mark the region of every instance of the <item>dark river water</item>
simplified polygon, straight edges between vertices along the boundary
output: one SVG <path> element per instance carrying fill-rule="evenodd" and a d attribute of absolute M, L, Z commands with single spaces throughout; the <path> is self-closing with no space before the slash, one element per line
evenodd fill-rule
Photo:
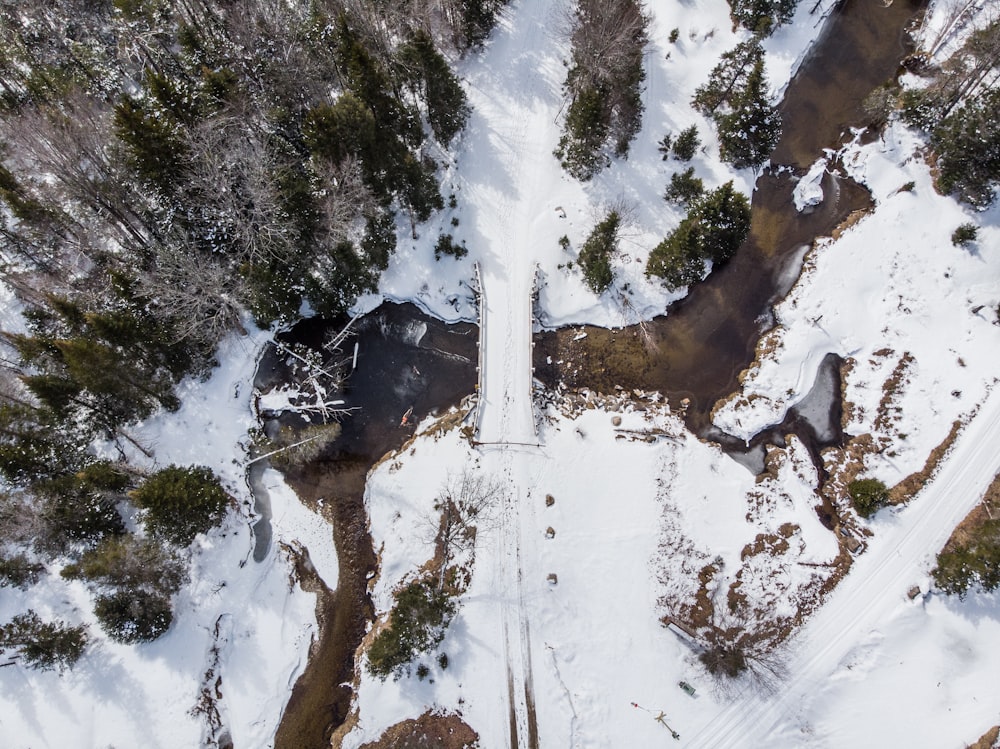
<path fill-rule="evenodd" d="M 577 340 L 578 326 L 536 335 L 536 376 L 549 387 L 587 388 L 611 392 L 615 386 L 661 391 L 676 405 L 688 398 L 685 420 L 694 433 L 717 441 L 754 471 L 762 467 L 764 442 L 779 443 L 789 431 L 802 437 L 816 458 L 820 446 L 841 442 L 838 358 L 826 357 L 810 395 L 780 424 L 746 444 L 713 430 L 709 415 L 714 404 L 737 389 L 737 376 L 752 360 L 756 341 L 771 324 L 770 310 L 798 273 L 803 251 L 815 238 L 827 235 L 853 212 L 870 207 L 868 191 L 830 168 L 823 182 L 826 200 L 810 213 L 796 213 L 791 196 L 797 178 L 828 148 L 841 144 L 851 125 L 865 125 L 861 103 L 874 88 L 893 77 L 908 50 L 905 29 L 924 4 L 915 0 L 846 0 L 838 5 L 822 36 L 788 88 L 780 110 L 785 128 L 771 160 L 775 167 L 760 176 L 752 200 L 752 233 L 733 259 L 647 325 L 645 333 L 637 326 L 614 330 L 589 327 L 587 337 Z M 331 733 L 346 719 L 351 702 L 355 652 L 373 615 L 367 586 L 377 567 L 364 502 L 367 471 L 387 452 L 404 444 L 421 417 L 456 404 L 475 389 L 478 332 L 473 324 L 448 325 L 427 316 L 411 305 L 385 304 L 356 323 L 357 337 L 344 344 L 347 352 L 359 343 L 358 365 L 341 396 L 347 406 L 361 409 L 343 422 L 343 432 L 320 459 L 286 472 L 286 479 L 307 505 L 320 506 L 331 524 L 340 567 L 336 589 L 320 597 L 320 637 L 304 673 L 296 683 L 275 740 L 279 749 L 316 749 L 329 746 Z M 318 346 L 327 334 L 344 323 L 308 319 L 284 338 Z M 261 362 L 257 385 L 264 386 L 286 377 L 281 355 L 273 352 Z M 411 408 L 411 416 L 404 425 L 400 419 Z M 267 538 L 257 552 L 266 554 Z"/>
<path fill-rule="evenodd" d="M 369 531 L 364 492 L 368 470 L 386 453 L 399 447 L 414 434 L 417 423 L 427 415 L 453 406 L 475 390 L 478 328 L 469 323 L 449 324 L 427 316 L 412 304 L 385 303 L 352 325 L 353 335 L 343 345 L 344 358 L 352 358 L 355 342 L 358 348 L 357 365 L 342 391 L 333 395 L 344 400 L 343 407 L 359 409 L 342 421 L 342 432 L 320 457 L 304 466 L 285 470 L 285 479 L 305 503 L 320 510 L 332 525 L 331 542 L 337 550 L 339 574 L 335 589 L 320 598 L 320 637 L 305 672 L 295 684 L 276 737 L 276 746 L 297 749 L 329 746 L 330 733 L 346 719 L 351 701 L 355 651 L 374 614 L 367 587 L 378 566 Z M 319 348 L 331 332 L 339 331 L 347 320 L 306 320 L 278 339 Z M 272 347 L 261 360 L 255 383 L 259 389 L 288 379 L 287 354 Z M 288 425 L 305 425 L 300 416 L 281 418 Z M 262 558 L 267 549 L 257 549 L 254 556 Z"/>

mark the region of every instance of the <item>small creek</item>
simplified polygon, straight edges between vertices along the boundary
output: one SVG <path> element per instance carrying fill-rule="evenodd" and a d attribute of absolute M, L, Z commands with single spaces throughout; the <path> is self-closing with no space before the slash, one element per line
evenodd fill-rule
<path fill-rule="evenodd" d="M 376 571 L 377 561 L 368 529 L 364 492 L 368 470 L 386 453 L 399 447 L 414 434 L 417 423 L 427 415 L 456 405 L 475 389 L 478 329 L 470 323 L 448 324 L 428 316 L 411 304 L 385 303 L 353 324 L 354 336 L 342 347 L 349 358 L 358 342 L 358 364 L 339 396 L 347 407 L 360 408 L 342 422 L 342 432 L 318 458 L 300 467 L 285 469 L 285 479 L 304 503 L 320 511 L 332 525 L 332 539 L 338 555 L 339 575 L 335 589 L 321 595 L 319 605 L 320 634 L 305 672 L 296 682 L 277 733 L 275 746 L 298 749 L 329 746 L 331 732 L 347 718 L 351 700 L 355 651 L 373 615 L 367 584 Z M 309 319 L 278 338 L 284 344 L 299 343 L 319 348 L 329 332 L 341 330 L 346 320 Z M 262 359 L 254 384 L 260 389 L 287 379 L 287 355 L 271 347 Z M 306 425 L 300 416 L 284 416 L 283 423 Z M 257 540 L 268 544 L 271 535 L 269 523 Z M 257 545 L 254 558 L 263 558 L 268 550 Z M 263 469 L 263 462 L 250 466 L 255 474 Z M 403 414 L 412 409 L 406 423 L 401 424 Z"/>
<path fill-rule="evenodd" d="M 752 233 L 736 257 L 646 326 L 648 337 L 637 326 L 616 330 L 586 327 L 587 337 L 578 339 L 579 326 L 536 335 L 535 375 L 548 386 L 584 387 L 611 392 L 615 386 L 661 391 L 674 403 L 690 399 L 684 416 L 690 429 L 703 437 L 718 441 L 736 458 L 756 472 L 762 468 L 765 443 L 779 444 L 789 431 L 803 438 L 816 459 L 821 446 L 841 442 L 838 358 L 825 358 L 812 391 L 782 422 L 745 444 L 712 428 L 709 414 L 716 401 L 737 389 L 737 374 L 751 362 L 759 335 L 771 325 L 770 309 L 798 275 L 804 248 L 839 225 L 851 212 L 870 207 L 868 191 L 830 169 L 823 179 L 825 199 L 814 211 L 798 214 L 791 203 L 795 182 L 827 147 L 837 148 L 850 124 L 863 122 L 861 103 L 870 91 L 893 76 L 907 50 L 904 29 L 924 4 L 919 0 L 895 0 L 888 7 L 873 0 L 844 0 L 787 90 L 781 109 L 785 130 L 771 161 L 784 166 L 761 175 L 752 199 Z M 275 738 L 278 749 L 310 749 L 329 746 L 331 733 L 346 719 L 351 702 L 354 655 L 373 613 L 367 587 L 377 567 L 364 504 L 365 479 L 372 465 L 411 436 L 418 420 L 432 411 L 454 405 L 476 388 L 477 330 L 472 324 L 448 325 L 427 316 L 412 305 L 384 304 L 355 325 L 361 354 L 343 396 L 346 405 L 362 408 L 343 422 L 343 432 L 321 458 L 286 472 L 286 479 L 306 504 L 320 508 L 332 525 L 340 570 L 336 589 L 320 597 L 320 635 L 305 671 L 296 683 Z M 318 346 L 332 326 L 339 327 L 345 321 L 306 320 L 281 339 Z M 283 378 L 282 356 L 273 351 L 260 362 L 257 384 L 262 387 Z M 266 555 L 271 528 L 262 524 L 256 558 Z M 401 416 L 412 406 L 412 418 L 402 427 Z"/>
<path fill-rule="evenodd" d="M 871 207 L 868 191 L 830 166 L 823 178 L 824 201 L 812 211 L 796 212 L 792 198 L 793 189 L 805 170 L 829 148 L 838 149 L 853 123 L 865 123 L 861 103 L 873 89 L 894 76 L 909 49 L 905 30 L 924 3 L 919 0 L 896 0 L 888 6 L 869 0 L 846 0 L 837 6 L 823 33 L 789 85 L 780 109 L 785 129 L 772 157 L 773 167 L 761 174 L 752 197 L 751 233 L 733 259 L 690 290 L 689 294 L 648 323 L 614 330 L 580 326 L 544 332 L 536 336 L 535 375 L 549 387 L 589 388 L 609 392 L 616 386 L 660 391 L 676 404 L 688 399 L 685 419 L 689 428 L 700 436 L 722 442 L 730 450 L 741 444 L 714 430 L 709 417 L 717 401 L 738 389 L 737 375 L 751 363 L 759 336 L 772 325 L 771 308 L 788 290 L 788 280 L 798 277 L 804 247 L 829 234 L 853 212 Z M 839 429 L 820 435 L 794 428 L 813 450 L 842 440 Z M 830 408 L 839 408 L 839 387 L 832 402 Z M 784 426 L 806 423 L 801 417 Z"/>

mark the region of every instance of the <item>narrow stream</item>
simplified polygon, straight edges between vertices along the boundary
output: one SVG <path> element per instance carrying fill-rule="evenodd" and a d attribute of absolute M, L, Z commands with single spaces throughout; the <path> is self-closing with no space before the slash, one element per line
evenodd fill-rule
<path fill-rule="evenodd" d="M 715 402 L 738 389 L 737 375 L 751 363 L 759 336 L 772 325 L 770 309 L 787 289 L 787 279 L 798 275 L 802 249 L 817 237 L 827 236 L 853 212 L 872 205 L 866 188 L 837 173 L 834 164 L 823 178 L 825 200 L 812 212 L 796 212 L 791 194 L 800 176 L 828 148 L 838 148 L 853 123 L 865 123 L 861 103 L 872 90 L 896 74 L 901 60 L 909 51 L 905 30 L 924 3 L 919 0 L 896 0 L 888 6 L 871 0 L 846 0 L 838 6 L 813 50 L 790 84 L 780 109 L 785 128 L 771 160 L 775 166 L 760 176 L 752 200 L 751 234 L 734 258 L 645 326 L 645 333 L 637 325 L 615 330 L 581 326 L 540 333 L 536 338 L 535 375 L 547 386 L 585 387 L 610 392 L 616 386 L 662 391 L 674 404 L 689 399 L 685 419 L 690 429 L 702 437 L 721 439 L 709 420 Z"/>
<path fill-rule="evenodd" d="M 411 438 L 420 420 L 432 413 L 449 409 L 475 390 L 478 330 L 472 323 L 448 324 L 428 316 L 413 305 L 385 303 L 353 325 L 354 335 L 343 348 L 351 357 L 355 341 L 358 345 L 357 366 L 339 396 L 346 406 L 360 409 L 343 421 L 341 434 L 316 461 L 284 471 L 286 480 L 303 502 L 319 511 L 330 521 L 340 569 L 335 590 L 321 597 L 319 617 L 320 633 L 305 672 L 296 682 L 277 733 L 275 747 L 293 749 L 328 747 L 332 731 L 346 719 L 351 703 L 355 651 L 373 616 L 367 581 L 376 573 L 377 561 L 369 531 L 363 493 L 368 471 L 381 457 Z M 280 339 L 283 344 L 299 343 L 319 348 L 329 332 L 340 330 L 347 320 L 305 320 Z M 273 348 L 262 358 L 255 384 L 259 389 L 287 378 L 287 355 Z M 283 416 L 282 423 L 306 425 L 300 416 Z"/>
<path fill-rule="evenodd" d="M 648 339 L 637 326 L 618 330 L 587 327 L 588 337 L 576 341 L 579 327 L 542 333 L 536 337 L 535 375 L 548 386 L 586 387 L 609 392 L 616 386 L 662 391 L 675 404 L 688 397 L 687 424 L 698 435 L 721 441 L 754 471 L 763 462 L 763 442 L 780 440 L 790 430 L 804 436 L 811 450 L 840 441 L 838 359 L 825 359 L 812 392 L 779 426 L 745 444 L 712 429 L 709 416 L 714 402 L 736 390 L 738 373 L 750 363 L 759 334 L 770 325 L 770 309 L 798 273 L 803 247 L 832 231 L 851 212 L 871 205 L 866 189 L 832 172 L 823 177 L 826 200 L 808 215 L 795 212 L 791 195 L 797 179 L 825 148 L 838 146 L 848 124 L 862 122 L 861 103 L 871 90 L 893 76 L 907 49 L 904 30 L 923 4 L 920 0 L 894 0 L 888 7 L 874 0 L 844 0 L 788 89 L 781 109 L 785 130 L 772 162 L 787 166 L 761 175 L 754 194 L 751 235 L 734 259 L 648 325 Z M 361 405 L 361 411 L 344 422 L 343 432 L 322 458 L 286 473 L 286 478 L 304 502 L 322 509 L 332 526 L 341 571 L 336 590 L 324 597 L 320 607 L 320 636 L 305 671 L 296 683 L 275 739 L 278 749 L 316 749 L 329 746 L 331 733 L 346 719 L 351 702 L 354 655 L 373 613 L 366 586 L 377 568 L 363 500 L 367 471 L 386 452 L 401 445 L 413 432 L 415 422 L 432 411 L 452 405 L 474 391 L 477 332 L 472 324 L 447 325 L 421 314 L 414 306 L 386 304 L 358 322 L 359 363 L 343 396 L 348 406 Z M 331 323 L 309 320 L 296 327 L 286 339 L 318 345 Z M 264 359 L 258 373 L 261 384 L 282 377 L 280 355 Z M 402 415 L 412 406 L 411 420 L 401 426 Z"/>

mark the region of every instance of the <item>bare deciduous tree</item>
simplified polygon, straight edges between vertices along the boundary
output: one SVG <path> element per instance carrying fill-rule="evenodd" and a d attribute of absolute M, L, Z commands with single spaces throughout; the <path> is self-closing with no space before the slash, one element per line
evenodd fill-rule
<path fill-rule="evenodd" d="M 455 555 L 472 550 L 479 530 L 491 527 L 495 520 L 493 512 L 503 493 L 503 487 L 494 477 L 467 468 L 460 473 L 448 475 L 433 508 L 440 516 L 435 542 L 442 561 L 439 573 L 439 585 L 443 585 L 446 571 Z"/>

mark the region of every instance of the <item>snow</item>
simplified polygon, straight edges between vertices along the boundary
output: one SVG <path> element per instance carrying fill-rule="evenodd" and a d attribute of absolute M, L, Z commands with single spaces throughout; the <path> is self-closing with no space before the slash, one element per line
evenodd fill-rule
<path fill-rule="evenodd" d="M 409 238 L 407 225 L 380 291 L 358 302 L 358 312 L 385 298 L 410 300 L 446 320 L 477 318 L 468 290 L 481 268 L 483 361 L 476 447 L 457 431 L 422 435 L 371 473 L 365 496 L 380 567 L 371 595 L 383 616 L 398 585 L 414 576 L 434 553 L 435 499 L 448 478 L 467 469 L 500 481 L 503 495 L 480 522 L 473 576 L 440 650 L 450 657 L 447 671 L 426 656 L 432 675 L 380 682 L 361 672 L 355 726 L 342 745 L 353 748 L 378 737 L 386 727 L 435 707 L 459 712 L 492 748 L 516 745 L 590 747 L 662 745 L 670 735 L 654 718 L 661 710 L 686 747 L 964 746 L 998 721 L 1000 598 L 974 592 L 962 601 L 927 592 L 933 555 L 999 469 L 1000 391 L 995 385 L 1000 293 L 1000 207 L 976 215 L 934 192 L 918 138 L 894 124 L 879 142 L 848 145 L 841 159 L 873 192 L 876 209 L 840 237 L 810 250 L 804 273 L 775 311 L 774 349 L 749 370 L 740 392 L 716 414 L 717 426 L 745 440 L 806 399 L 824 355 L 833 352 L 853 361 L 843 395 L 853 405 L 846 431 L 884 436 L 893 448 L 867 458 L 866 471 L 890 484 L 920 468 L 957 419 L 968 423 L 930 482 L 906 507 L 879 512 L 867 525 L 873 534 L 847 577 L 780 652 L 788 676 L 767 693 L 745 679 L 723 688 L 708 675 L 687 643 L 665 627 L 661 619 L 696 594 L 702 569 L 716 565 L 710 593 L 723 611 L 726 592 L 736 582 L 752 608 L 786 618 L 813 595 L 838 547 L 815 513 L 815 470 L 798 440 L 768 454 L 769 473 L 760 480 L 713 445 L 698 441 L 656 396 L 585 398 L 573 406 L 532 413 L 531 328 L 583 323 L 619 326 L 659 312 L 675 297 L 643 277 L 645 255 L 682 217 L 659 197 L 676 162 L 662 162 L 655 146 L 664 134 L 697 123 L 705 147 L 692 162 L 709 189 L 730 179 L 749 194 L 754 175 L 720 165 L 713 131 L 686 103 L 721 54 L 746 35 L 731 30 L 725 1 L 652 3 L 644 123 L 627 161 L 617 161 L 585 186 L 563 175 L 554 157 L 568 45 L 557 31 L 566 3 L 514 1 L 484 51 L 458 63 L 475 112 L 452 157 L 439 157 L 458 203 Z M 325 582 L 335 586 L 337 565 L 330 531 L 319 516 L 303 507 L 275 471 L 264 472 L 274 536 L 262 563 L 252 561 L 254 516 L 244 478 L 252 371 L 267 333 L 226 340 L 211 379 L 183 383 L 183 408 L 140 425 L 133 436 L 156 453 L 151 469 L 173 463 L 209 465 L 241 503 L 241 511 L 192 547 L 192 581 L 176 596 L 176 624 L 157 643 L 123 648 L 97 634 L 87 589 L 54 576 L 27 592 L 5 589 L 0 601 L 0 622 L 25 609 L 90 624 L 97 644 L 65 675 L 0 668 L 0 744 L 13 747 L 196 746 L 206 739 L 204 719 L 191 713 L 217 643 L 223 722 L 237 747 L 268 747 L 315 630 L 314 597 L 291 583 L 281 543 L 305 545 Z M 613 289 L 597 298 L 566 265 L 610 207 L 628 207 Z M 780 92 L 820 29 L 803 2 L 793 23 L 766 41 L 769 79 Z M 822 158 L 802 177 L 794 197 L 800 211 L 824 198 L 818 182 L 831 159 Z M 467 243 L 469 258 L 433 260 L 433 244 L 444 231 Z M 979 241 L 969 250 L 951 246 L 950 233 L 968 220 L 980 226 Z M 903 374 L 883 420 L 883 384 L 898 368 Z M 3 313 L 17 325 L 16 306 L 4 296 Z M 761 539 L 774 546 L 770 554 L 746 551 Z M 676 687 L 681 679 L 697 687 L 693 699 Z M 912 602 L 905 594 L 916 583 L 925 593 Z M 537 320 L 529 306 L 538 282 Z"/>
<path fill-rule="evenodd" d="M 807 208 L 819 205 L 824 200 L 824 193 L 821 183 L 827 167 L 827 159 L 824 157 L 816 161 L 799 181 L 793 191 L 793 199 L 796 210 L 800 212 Z"/>
<path fill-rule="evenodd" d="M 523 309 L 536 263 L 542 280 L 538 305 L 541 326 L 585 322 L 616 326 L 631 321 L 621 298 L 627 281 L 636 315 L 661 307 L 670 298 L 641 278 L 643 254 L 680 218 L 656 199 L 664 174 L 654 146 L 664 131 L 700 121 L 683 103 L 721 52 L 734 44 L 721 4 L 655 6 L 644 125 L 629 161 L 616 163 L 584 187 L 561 177 L 549 156 L 556 137 L 559 40 L 540 40 L 545 12 L 528 0 L 516 5 L 485 53 L 463 70 L 477 112 L 456 158 L 465 200 L 461 224 L 476 227 L 469 258 L 483 267 L 485 369 L 478 455 L 455 434 L 424 441 L 372 475 L 368 496 L 372 533 L 385 559 L 374 600 L 382 612 L 391 607 L 391 591 L 431 556 L 432 501 L 444 471 L 462 466 L 501 478 L 507 490 L 496 521 L 480 536 L 471 586 L 440 650 L 450 655 L 446 673 L 432 667 L 430 678 L 380 682 L 362 674 L 356 727 L 343 743 L 349 748 L 377 738 L 386 727 L 434 706 L 459 712 L 489 746 L 526 745 L 535 731 L 540 746 L 652 746 L 669 738 L 653 718 L 662 709 L 671 727 L 696 746 L 785 746 L 896 745 L 904 735 L 919 745 L 960 745 L 996 722 L 995 656 L 985 654 L 997 625 L 982 614 L 996 608 L 990 597 L 972 594 L 966 603 L 931 596 L 914 604 L 904 594 L 914 582 L 926 583 L 934 553 L 1000 467 L 991 449 L 1000 395 L 985 403 L 994 375 L 998 260 L 996 211 L 976 217 L 983 239 L 974 253 L 951 247 L 950 231 L 969 217 L 959 205 L 934 193 L 914 136 L 894 126 L 882 142 L 848 148 L 844 161 L 872 187 L 878 209 L 836 242 L 825 242 L 811 254 L 804 277 L 778 309 L 778 350 L 750 372 L 742 392 L 717 417 L 718 426 L 747 439 L 805 399 L 827 352 L 855 359 L 845 395 L 855 406 L 848 432 L 873 431 L 883 383 L 907 351 L 915 358 L 893 402 L 902 409 L 893 421 L 894 452 L 870 460 L 869 471 L 891 483 L 919 468 L 956 419 L 974 416 L 935 480 L 903 510 L 884 511 L 870 524 L 875 536 L 837 591 L 781 653 L 790 678 L 763 695 L 745 680 L 725 689 L 713 683 L 686 644 L 659 621 L 674 603 L 694 597 L 701 567 L 718 562 L 715 596 L 737 581 L 753 607 L 788 618 L 813 598 L 838 545 L 815 516 L 815 471 L 797 440 L 771 455 L 772 474 L 761 482 L 717 449 L 693 439 L 668 412 L 604 403 L 570 416 L 547 411 L 533 436 L 523 406 L 530 345 Z M 634 198 L 637 208 L 612 290 L 596 300 L 563 265 L 571 258 L 555 248 L 561 231 L 576 249 L 616 194 Z M 768 63 L 774 85 L 781 89 L 817 29 L 801 7 L 795 25 L 767 42 Z M 717 146 L 701 121 L 706 147 L 694 164 L 710 185 L 733 177 L 748 191 L 749 176 L 725 172 L 711 156 Z M 795 196 L 800 209 L 824 199 L 818 184 L 828 160 L 824 157 L 804 177 Z M 625 418 L 621 428 L 664 430 L 652 443 L 630 441 L 610 426 L 614 413 Z M 743 558 L 749 543 L 779 536 L 785 527 L 788 548 Z M 402 297 L 409 259 L 389 272 L 386 285 Z M 845 687 L 856 663 L 880 674 Z M 897 719 L 879 722 L 886 693 L 893 694 Z M 946 655 L 920 657 L 924 650 L 963 653 L 961 673 Z M 954 696 L 944 700 L 928 685 L 947 678 Z M 680 678 L 697 686 L 696 700 L 675 688 Z M 685 28 L 673 48 L 664 37 L 675 24 Z M 845 728 L 845 705 L 859 722 Z M 910 667 L 886 670 L 897 656 Z"/>
<path fill-rule="evenodd" d="M 62 674 L 11 667 L 0 670 L 0 745 L 14 749 L 45 746 L 77 747 L 132 746 L 164 747 L 199 746 L 206 731 L 204 718 L 193 713 L 205 673 L 213 664 L 212 648 L 218 645 L 220 655 L 215 675 L 221 677 L 219 708 L 224 726 L 237 746 L 270 746 L 292 684 L 305 665 L 308 648 L 315 633 L 315 596 L 290 584 L 290 566 L 278 543 L 306 543 L 317 570 L 330 585 L 335 585 L 337 570 L 330 529 L 317 515 L 305 509 L 275 471 L 264 475 L 271 498 L 273 536 L 270 551 L 259 564 L 252 561 L 253 539 L 248 527 L 250 498 L 244 477 L 245 440 L 255 421 L 250 408 L 251 382 L 257 354 L 269 335 L 258 330 L 248 337 L 227 339 L 219 351 L 220 365 L 205 382 L 193 378 L 181 384 L 183 407 L 175 414 L 161 414 L 133 431 L 139 442 L 155 450 L 154 468 L 172 464 L 210 466 L 241 505 L 217 531 L 197 538 L 191 550 L 191 579 L 174 598 L 175 616 L 171 630 L 153 643 L 125 647 L 106 639 L 93 616 L 91 595 L 80 581 L 63 581 L 56 573 L 27 591 L 7 588 L 0 597 L 0 622 L 31 607 L 43 617 L 87 624 L 93 642 L 75 668 Z"/>
<path fill-rule="evenodd" d="M 775 310 L 781 344 L 749 370 L 741 394 L 717 413 L 715 425 L 741 438 L 748 438 L 764 427 L 781 421 L 787 409 L 806 395 L 824 356 L 831 351 L 854 361 L 843 396 L 855 406 L 845 430 L 852 435 L 880 431 L 876 421 L 883 393 L 882 384 L 905 353 L 914 359 L 895 398 L 907 422 L 891 456 L 874 459 L 869 468 L 889 485 L 921 467 L 929 452 L 945 438 L 953 422 L 969 413 L 995 379 L 993 349 L 1000 341 L 996 310 L 1000 297 L 1000 235 L 995 224 L 996 210 L 973 217 L 955 201 L 934 193 L 928 168 L 919 155 L 920 143 L 911 132 L 893 124 L 882 141 L 866 146 L 851 145 L 844 156 L 853 176 L 866 180 L 879 207 L 834 243 L 826 241 L 812 251 L 798 285 Z M 981 227 L 981 240 L 973 251 L 951 245 L 951 231 L 972 217 Z M 933 216 L 933 221 L 915 221 L 914 216 Z M 912 182 L 912 190 L 899 189 Z"/>

